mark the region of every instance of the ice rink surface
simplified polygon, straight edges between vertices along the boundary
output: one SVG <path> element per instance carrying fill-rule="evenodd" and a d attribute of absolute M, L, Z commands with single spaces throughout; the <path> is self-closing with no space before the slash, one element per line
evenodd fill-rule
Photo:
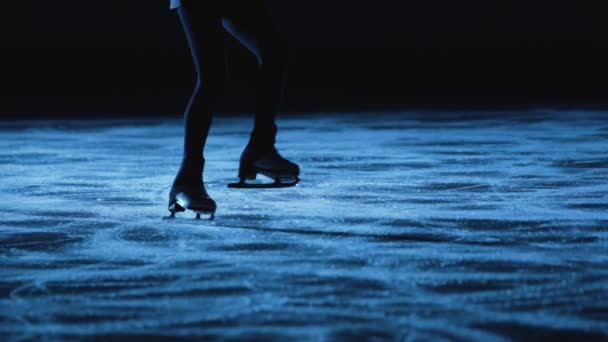
<path fill-rule="evenodd" d="M 0 336 L 2 340 L 101 338 L 133 340 L 150 336 L 279 340 L 303 339 L 324 340 L 378 339 L 383 340 L 491 340 L 559 338 L 587 340 L 608 339 L 608 112 L 555 112 L 541 110 L 517 113 L 433 113 L 324 114 L 280 118 L 279 152 L 302 166 L 302 183 L 295 188 L 268 190 L 233 190 L 225 186 L 236 178 L 239 156 L 247 141 L 252 121 L 246 117 L 216 117 L 207 146 L 205 179 L 208 192 L 219 203 L 215 222 L 193 221 L 194 214 L 182 214 L 177 221 L 163 221 L 169 188 L 181 159 L 181 120 L 147 119 L 91 121 L 0 122 Z"/>

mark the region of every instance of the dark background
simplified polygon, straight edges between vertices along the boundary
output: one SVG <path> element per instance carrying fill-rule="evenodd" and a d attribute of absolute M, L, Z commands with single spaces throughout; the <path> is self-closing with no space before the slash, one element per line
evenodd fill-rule
<path fill-rule="evenodd" d="M 291 45 L 290 75 L 284 106 L 285 112 L 313 111 L 459 107 L 478 108 L 545 106 L 574 107 L 607 106 L 608 21 L 599 1 L 469 1 L 447 0 L 414 1 L 352 0 L 277 0 L 267 2 L 281 33 Z M 2 53 L 0 112 L 4 117 L 22 116 L 71 115 L 75 116 L 141 114 L 180 115 L 194 84 L 194 71 L 176 14 L 168 10 L 168 0 L 67 0 L 61 1 L 19 0 L 2 3 L 1 15 Z M 228 38 L 231 78 L 221 107 L 223 111 L 247 111 L 251 104 L 255 60 Z"/>

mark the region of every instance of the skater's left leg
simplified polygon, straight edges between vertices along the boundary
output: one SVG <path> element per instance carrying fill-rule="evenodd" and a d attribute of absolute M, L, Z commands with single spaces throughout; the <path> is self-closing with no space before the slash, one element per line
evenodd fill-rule
<path fill-rule="evenodd" d="M 245 179 L 255 179 L 257 174 L 263 174 L 274 179 L 275 183 L 268 187 L 289 186 L 295 185 L 299 180 L 299 166 L 282 157 L 276 150 L 275 145 L 277 130 L 275 119 L 282 98 L 286 71 L 287 50 L 274 26 L 271 18 L 265 8 L 262 0 L 227 0 L 228 5 L 223 20 L 223 26 L 258 58 L 258 78 L 254 128 L 247 146 L 241 157 L 239 172 L 240 183 L 230 185 L 234 187 L 246 187 Z"/>
<path fill-rule="evenodd" d="M 223 19 L 223 26 L 252 53 L 258 59 L 258 70 L 257 91 L 254 126 L 250 141 L 251 143 L 269 146 L 274 146 L 277 130 L 275 119 L 282 98 L 286 74 L 287 50 L 286 45 L 281 39 L 270 17 L 265 8 L 262 0 L 248 0 L 244 1 L 234 0 L 228 0 L 227 10 Z"/>

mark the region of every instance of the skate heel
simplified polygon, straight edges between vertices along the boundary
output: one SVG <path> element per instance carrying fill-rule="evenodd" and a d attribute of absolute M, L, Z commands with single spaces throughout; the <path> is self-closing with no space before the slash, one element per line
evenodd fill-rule
<path fill-rule="evenodd" d="M 162 218 L 167 220 L 169 219 L 173 219 L 175 218 L 175 214 L 179 212 L 184 212 L 187 210 L 186 209 L 179 205 L 175 199 L 173 199 L 169 205 L 168 208 L 171 214 L 168 216 Z"/>
<path fill-rule="evenodd" d="M 175 198 L 169 206 L 168 209 L 173 213 L 181 212 L 185 212 L 186 210 L 186 209 L 176 202 Z"/>
<path fill-rule="evenodd" d="M 238 175 L 239 183 L 229 183 L 227 187 L 232 188 L 259 189 L 262 188 L 278 188 L 294 186 L 299 182 L 299 166 L 283 158 L 271 144 L 254 145 L 250 142 L 241 156 Z M 256 180 L 258 175 L 263 175 L 262 179 L 256 182 L 246 182 L 249 180 Z M 275 181 L 272 183 L 266 182 L 265 177 Z"/>
<path fill-rule="evenodd" d="M 208 216 L 208 220 L 213 220 L 215 216 L 216 207 L 214 202 L 210 199 L 210 203 L 204 203 L 192 202 L 190 197 L 184 193 L 180 192 L 173 197 L 168 208 L 171 214 L 163 219 L 168 220 L 175 219 L 178 212 L 185 212 L 188 210 L 195 212 L 196 216 L 195 219 L 200 220 L 202 215 Z"/>
<path fill-rule="evenodd" d="M 241 165 L 238 176 L 241 181 L 250 180 L 255 180 L 257 176 L 258 172 L 258 170 L 253 166 L 245 166 Z"/>
<path fill-rule="evenodd" d="M 242 162 L 241 163 L 239 170 L 238 179 L 239 177 L 239 182 L 235 183 L 232 183 L 228 184 L 229 189 L 230 188 L 242 188 L 247 186 L 247 180 L 256 180 L 257 178 L 258 171 L 255 167 L 251 166 L 245 166 L 246 164 Z"/>

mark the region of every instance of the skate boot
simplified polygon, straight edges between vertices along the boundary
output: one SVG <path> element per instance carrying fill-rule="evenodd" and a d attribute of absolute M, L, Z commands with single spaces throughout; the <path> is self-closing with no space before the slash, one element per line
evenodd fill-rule
<path fill-rule="evenodd" d="M 239 182 L 229 184 L 228 187 L 233 188 L 275 188 L 295 186 L 299 181 L 299 174 L 300 170 L 298 165 L 282 157 L 278 152 L 274 146 L 264 147 L 255 146 L 250 143 L 243 153 L 240 160 L 239 177 Z M 274 183 L 248 183 L 247 180 L 255 180 L 259 173 L 274 180 Z"/>
<path fill-rule="evenodd" d="M 194 164 L 183 163 L 170 191 L 168 209 L 172 214 L 166 219 L 174 219 L 177 212 L 183 212 L 190 210 L 196 212 L 196 219 L 200 219 L 202 214 L 209 215 L 209 220 L 213 220 L 216 209 L 216 204 L 206 192 L 202 178 L 202 173 L 204 161 L 198 165 Z"/>

